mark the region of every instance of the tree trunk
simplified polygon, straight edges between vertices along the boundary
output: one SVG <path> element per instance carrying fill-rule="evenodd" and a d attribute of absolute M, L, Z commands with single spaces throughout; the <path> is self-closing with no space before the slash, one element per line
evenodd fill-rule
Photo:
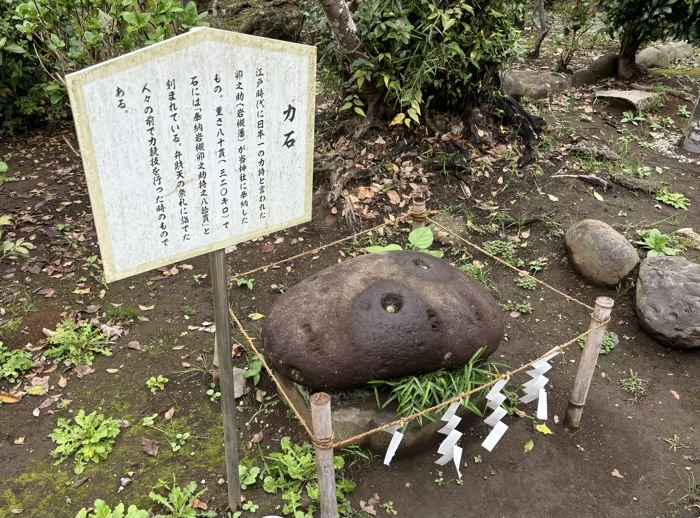
<path fill-rule="evenodd" d="M 618 75 L 619 79 L 627 81 L 633 79 L 638 72 L 638 69 L 635 61 L 637 52 L 641 42 L 634 36 L 628 35 L 624 35 L 622 36 L 618 63 Z"/>
<path fill-rule="evenodd" d="M 535 59 L 539 58 L 541 45 L 546 36 L 549 32 L 550 28 L 547 24 L 546 14 L 544 4 L 544 0 L 537 0 L 536 6 L 535 8 L 539 17 L 539 31 L 535 42 L 528 55 L 529 58 Z"/>
<path fill-rule="evenodd" d="M 684 137 L 682 145 L 684 149 L 690 152 L 700 154 L 700 97 L 699 97 L 689 123 L 689 125 Z"/>
<path fill-rule="evenodd" d="M 345 1 L 343 0 L 318 0 L 322 7 L 327 18 L 333 34 L 340 48 L 349 63 L 360 57 L 364 57 L 361 51 L 362 44 L 357 33 L 357 29 L 353 20 L 352 15 Z"/>

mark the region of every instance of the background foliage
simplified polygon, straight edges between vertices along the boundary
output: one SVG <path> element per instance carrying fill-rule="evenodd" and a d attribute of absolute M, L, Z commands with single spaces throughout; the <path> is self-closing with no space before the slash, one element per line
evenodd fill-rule
<path fill-rule="evenodd" d="M 206 25 L 204 19 L 207 13 L 199 13 L 193 1 L 183 8 L 181 2 L 172 0 L 148 0 L 144 3 L 137 0 L 33 0 L 26 2 L 15 0 L 0 0 L 0 49 L 0 113 L 4 117 L 3 127 L 10 130 L 25 126 L 41 116 L 51 118 L 64 114 L 67 108 L 67 96 L 63 80 L 66 74 L 144 46 L 158 42 L 197 26 Z"/>
<path fill-rule="evenodd" d="M 494 84 L 498 68 L 517 55 L 519 47 L 519 34 L 513 23 L 522 16 L 522 3 L 516 0 L 360 0 L 353 15 L 363 47 L 364 58 L 357 59 L 348 66 L 344 62 L 320 10 L 312 10 L 313 23 L 318 29 L 316 34 L 320 50 L 320 62 L 330 74 L 339 77 L 348 102 L 343 108 L 356 107 L 359 114 L 363 113 L 357 100 L 362 97 L 363 87 L 368 84 L 379 93 L 381 101 L 395 108 L 398 113 L 393 122 L 418 122 L 424 105 L 435 103 L 447 108 L 463 108 L 465 102 L 481 97 Z"/>

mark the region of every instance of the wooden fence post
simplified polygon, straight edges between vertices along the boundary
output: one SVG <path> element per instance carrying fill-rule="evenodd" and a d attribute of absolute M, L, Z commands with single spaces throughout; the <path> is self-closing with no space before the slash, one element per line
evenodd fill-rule
<path fill-rule="evenodd" d="M 317 445 L 315 449 L 320 503 L 320 518 L 338 518 L 338 514 L 336 494 L 336 486 L 334 464 L 334 454 L 333 449 L 321 448 Z M 311 409 L 313 432 L 317 439 L 323 441 L 331 441 L 333 436 L 330 397 L 327 393 L 316 393 L 311 396 Z"/>
<path fill-rule="evenodd" d="M 412 197 L 412 203 L 410 208 L 409 213 L 412 219 L 412 229 L 420 228 L 425 226 L 425 221 L 428 214 L 426 207 L 426 200 L 424 196 L 419 194 L 414 194 Z"/>
<path fill-rule="evenodd" d="M 220 379 L 222 410 L 223 418 L 225 459 L 229 507 L 234 512 L 240 505 L 240 496 L 238 440 L 238 432 L 236 424 L 236 415 L 233 372 L 233 366 L 231 354 L 231 340 L 228 295 L 228 279 L 225 260 L 225 251 L 221 249 L 210 253 L 211 278 L 212 284 L 216 332 L 216 351 L 218 360 Z"/>
<path fill-rule="evenodd" d="M 600 325 L 609 319 L 614 302 L 610 297 L 597 297 L 588 330 L 595 329 L 587 335 L 575 380 L 571 398 L 568 405 L 564 422 L 564 427 L 575 430 L 579 428 L 583 409 L 594 372 L 607 325 Z"/>

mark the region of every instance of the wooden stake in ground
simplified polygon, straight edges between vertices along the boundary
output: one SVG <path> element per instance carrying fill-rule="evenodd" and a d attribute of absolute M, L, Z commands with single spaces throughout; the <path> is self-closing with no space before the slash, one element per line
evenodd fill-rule
<path fill-rule="evenodd" d="M 428 215 L 426 207 L 426 200 L 424 196 L 414 194 L 412 198 L 412 203 L 410 208 L 409 213 L 412 219 L 412 229 L 420 228 L 425 226 L 426 222 L 425 221 Z"/>
<path fill-rule="evenodd" d="M 320 504 L 320 518 L 338 518 L 333 449 L 320 447 L 316 444 L 315 448 Z M 311 409 L 313 429 L 313 433 L 318 440 L 331 442 L 333 436 L 330 397 L 327 393 L 314 393 L 311 398 Z"/>
<path fill-rule="evenodd" d="M 614 300 L 608 297 L 597 297 L 595 304 L 594 311 L 591 317 L 589 329 L 595 329 L 587 335 L 580 361 L 571 396 L 564 421 L 564 427 L 571 429 L 578 429 L 588 392 L 595 369 L 601 346 L 607 325 L 601 325 L 609 319 L 612 308 L 614 304 Z"/>
<path fill-rule="evenodd" d="M 225 260 L 225 251 L 221 249 L 210 253 L 210 261 L 213 295 L 217 346 L 216 351 L 218 357 L 224 432 L 224 441 L 229 507 L 234 512 L 240 505 L 239 460 L 238 449 L 238 433 L 236 423 L 236 416 L 233 371 L 231 352 L 230 323 L 228 309 L 228 281 Z"/>

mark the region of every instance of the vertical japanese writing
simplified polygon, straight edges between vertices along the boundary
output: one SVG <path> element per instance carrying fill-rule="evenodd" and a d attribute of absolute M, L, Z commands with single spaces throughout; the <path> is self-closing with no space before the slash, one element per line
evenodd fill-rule
<path fill-rule="evenodd" d="M 115 94 L 117 101 L 117 107 L 122 110 L 124 110 L 127 114 L 128 112 L 127 106 L 124 99 L 125 93 L 123 89 L 118 86 L 117 85 Z"/>
<path fill-rule="evenodd" d="M 224 114 L 223 107 L 220 103 L 215 109 L 216 129 L 217 127 L 216 140 L 217 150 L 216 152 L 217 162 L 219 169 L 219 192 L 220 196 L 222 225 L 228 229 L 230 224 L 229 191 L 228 177 L 226 165 L 227 161 L 226 157 L 225 140 L 225 135 L 223 130 L 224 120 Z M 214 92 L 218 97 L 220 101 L 223 97 L 220 73 L 216 73 L 214 77 Z"/>
<path fill-rule="evenodd" d="M 160 168 L 158 142 L 155 133 L 155 125 L 154 110 L 151 99 L 151 91 L 148 87 L 148 83 L 145 83 L 142 89 L 144 96 L 144 120 L 148 141 L 150 163 L 152 184 L 156 191 L 155 206 L 156 216 L 160 231 L 159 235 L 162 245 L 168 246 L 167 216 L 165 212 L 165 208 L 163 192 L 162 177 L 160 173 Z"/>
<path fill-rule="evenodd" d="M 190 80 L 193 114 L 193 124 L 195 147 L 195 157 L 198 181 L 200 205 L 200 211 L 202 219 L 202 227 L 205 235 L 210 235 L 210 220 L 207 175 L 205 155 L 204 132 L 202 110 L 198 75 L 193 75 Z"/>
<path fill-rule="evenodd" d="M 243 70 L 237 69 L 235 75 L 236 129 L 236 137 L 239 144 L 238 148 L 239 162 L 239 181 L 240 195 L 241 223 L 246 225 L 249 221 L 248 215 L 249 213 L 247 163 L 247 149 L 245 143 L 246 132 L 245 131 L 245 108 L 244 104 L 245 96 L 243 86 Z"/>
<path fill-rule="evenodd" d="M 296 111 L 296 107 L 288 103 L 288 108 L 283 111 L 284 118 L 284 122 L 294 123 L 293 122 L 295 118 Z M 285 140 L 282 145 L 283 146 L 289 149 L 295 145 L 295 139 L 292 137 L 296 131 L 290 130 L 289 132 L 284 134 Z"/>
<path fill-rule="evenodd" d="M 185 185 L 185 176 L 181 148 L 182 144 L 180 136 L 180 128 L 178 118 L 179 114 L 179 110 L 177 102 L 176 85 L 175 78 L 166 80 L 166 85 L 168 104 L 168 114 L 171 120 L 170 127 L 171 142 L 175 145 L 172 158 L 175 177 L 178 206 L 183 241 L 190 241 L 188 206 Z"/>
<path fill-rule="evenodd" d="M 266 219 L 267 215 L 267 205 L 265 177 L 266 173 L 265 162 L 265 119 L 264 100 L 265 102 L 264 79 L 265 76 L 262 68 L 256 68 L 255 76 L 256 80 L 256 120 L 257 132 L 256 136 L 258 149 L 257 171 L 258 189 L 258 219 Z"/>

